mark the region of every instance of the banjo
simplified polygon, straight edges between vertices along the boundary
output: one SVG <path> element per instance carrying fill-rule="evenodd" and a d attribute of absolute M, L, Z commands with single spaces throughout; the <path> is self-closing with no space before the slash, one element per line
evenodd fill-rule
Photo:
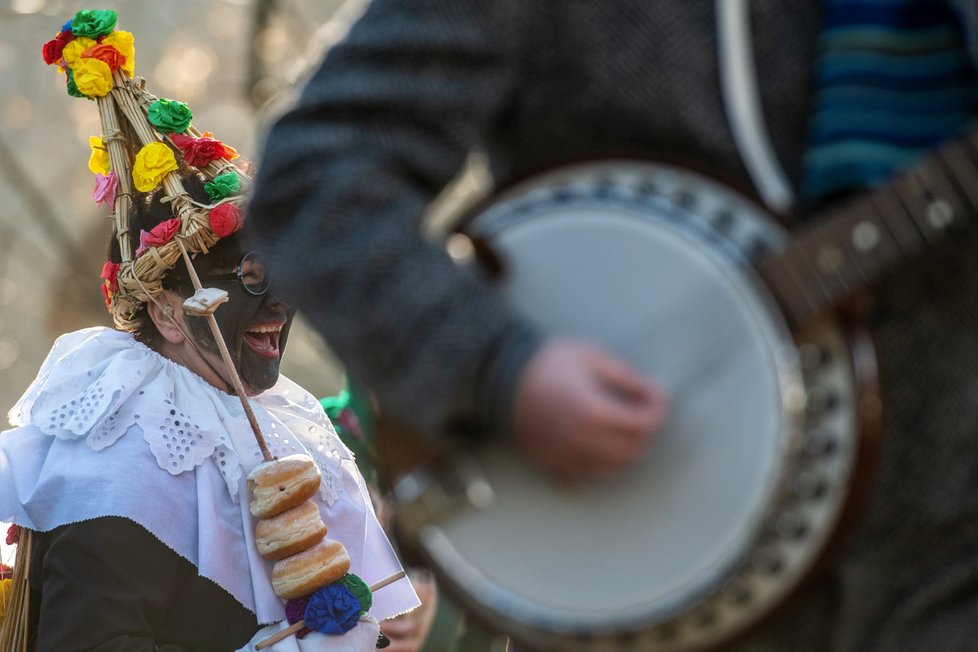
<path fill-rule="evenodd" d="M 727 643 L 773 612 L 826 558 L 858 503 L 876 452 L 881 419 L 872 344 L 834 308 L 861 289 L 963 228 L 978 204 L 978 175 L 972 162 L 978 143 L 973 135 L 949 145 L 883 190 L 860 198 L 791 235 L 751 200 L 697 172 L 658 163 L 631 160 L 588 163 L 546 172 L 503 193 L 468 221 L 464 233 L 487 244 L 502 266 L 500 289 L 516 308 L 545 331 L 593 340 L 671 388 L 673 412 L 646 460 L 615 478 L 567 486 L 541 474 L 502 442 L 450 457 L 448 462 L 415 469 L 397 484 L 395 525 L 400 540 L 434 570 L 442 585 L 479 619 L 511 636 L 522 649 L 586 652 L 705 649 Z"/>

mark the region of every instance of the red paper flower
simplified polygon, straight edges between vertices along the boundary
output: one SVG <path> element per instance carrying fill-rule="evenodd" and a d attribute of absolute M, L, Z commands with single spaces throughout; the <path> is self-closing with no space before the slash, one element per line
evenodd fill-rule
<path fill-rule="evenodd" d="M 234 148 L 226 144 L 222 143 L 224 150 L 224 158 L 231 160 L 238 158 L 239 154 Z M 202 137 L 208 139 L 214 139 L 214 133 L 207 131 L 202 132 Z"/>
<path fill-rule="evenodd" d="M 0 580 L 12 579 L 13 575 L 13 569 L 9 566 L 5 564 L 0 564 Z M 0 595 L 2 595 L 2 591 L 0 591 Z"/>
<path fill-rule="evenodd" d="M 175 217 L 158 224 L 152 228 L 144 239 L 141 236 L 141 244 L 145 244 L 149 247 L 157 247 L 165 244 L 172 240 L 174 236 L 178 233 L 181 225 L 181 220 Z"/>
<path fill-rule="evenodd" d="M 125 56 L 114 47 L 110 45 L 104 45 L 101 44 L 90 47 L 81 54 L 81 58 L 90 58 L 97 59 L 107 64 L 112 72 L 118 70 L 125 62 Z"/>
<path fill-rule="evenodd" d="M 19 526 L 13 524 L 9 526 L 6 535 L 6 545 L 15 545 L 19 544 L 20 530 Z"/>
<path fill-rule="evenodd" d="M 100 287 L 107 310 L 110 309 L 111 304 L 112 294 L 107 284 L 103 283 Z"/>
<path fill-rule="evenodd" d="M 140 242 L 139 246 L 135 252 L 135 256 L 138 257 L 145 253 L 149 248 L 162 246 L 172 240 L 175 235 L 179 232 L 181 222 L 179 218 L 174 217 L 158 224 L 152 228 L 149 232 L 141 230 L 139 236 Z"/>
<path fill-rule="evenodd" d="M 232 159 L 238 154 L 231 148 L 225 145 L 221 141 L 208 137 L 195 138 L 181 134 L 173 134 L 170 139 L 181 151 L 187 164 L 197 167 L 202 167 L 214 160 L 223 158 Z"/>
<path fill-rule="evenodd" d="M 44 60 L 47 65 L 57 63 L 61 60 L 64 47 L 70 42 L 76 38 L 71 32 L 66 30 L 58 34 L 56 38 L 44 44 L 42 51 L 42 55 Z"/>
<path fill-rule="evenodd" d="M 212 231 L 219 237 L 225 237 L 237 231 L 243 226 L 244 218 L 241 209 L 236 205 L 232 203 L 225 203 L 217 206 L 210 211 L 209 216 L 209 223 Z"/>
<path fill-rule="evenodd" d="M 117 276 L 120 264 L 108 261 L 103 266 L 100 278 L 101 278 L 107 281 L 106 285 L 111 292 L 117 292 L 118 290 Z"/>

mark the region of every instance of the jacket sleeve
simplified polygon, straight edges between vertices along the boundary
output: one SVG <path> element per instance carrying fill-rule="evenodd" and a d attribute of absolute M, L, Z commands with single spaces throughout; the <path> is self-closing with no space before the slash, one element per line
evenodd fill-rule
<path fill-rule="evenodd" d="M 480 145 L 486 131 L 506 120 L 508 100 L 519 90 L 518 61 L 528 27 L 524 2 L 512 0 L 375 0 L 309 79 L 295 107 L 277 121 L 268 134 L 247 221 L 251 236 L 270 261 L 279 290 L 298 306 L 346 366 L 349 375 L 373 390 L 385 413 L 423 433 L 445 432 L 464 421 L 478 429 L 507 429 L 516 376 L 540 339 L 537 333 L 509 310 L 478 272 L 455 264 L 442 247 L 423 236 L 420 220 L 431 201 L 461 169 L 468 153 Z"/>

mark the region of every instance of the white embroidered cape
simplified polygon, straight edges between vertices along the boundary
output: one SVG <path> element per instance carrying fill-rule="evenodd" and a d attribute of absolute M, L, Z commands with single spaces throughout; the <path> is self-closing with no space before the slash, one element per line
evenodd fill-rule
<path fill-rule="evenodd" d="M 238 397 L 221 392 L 184 367 L 157 354 L 126 333 L 104 328 L 89 328 L 59 337 L 31 386 L 8 415 L 13 429 L 0 433 L 0 520 L 41 531 L 102 516 L 123 516 L 140 524 L 255 613 L 261 625 L 284 620 L 284 602 L 271 591 L 271 563 L 258 555 L 253 539 L 255 520 L 249 511 L 245 476 L 263 459 Z M 330 537 L 343 543 L 352 559 L 351 570 L 370 585 L 402 569 L 373 512 L 369 496 L 349 450 L 341 443 L 317 400 L 283 375 L 275 386 L 250 402 L 273 455 L 307 453 L 315 459 L 324 477 L 317 500 Z M 414 608 L 419 602 L 408 580 L 400 580 L 376 592 L 369 615 L 381 621 Z"/>

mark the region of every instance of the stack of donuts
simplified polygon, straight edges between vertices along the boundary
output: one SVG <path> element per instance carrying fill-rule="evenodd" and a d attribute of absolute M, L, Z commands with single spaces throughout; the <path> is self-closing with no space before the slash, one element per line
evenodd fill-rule
<path fill-rule="evenodd" d="M 302 598 L 344 577 L 350 567 L 350 559 L 343 544 L 327 537 L 328 529 L 320 515 L 318 506 L 311 500 L 320 487 L 320 471 L 311 457 L 297 454 L 259 464 L 246 477 L 251 492 L 250 511 L 259 520 L 254 534 L 259 555 L 275 561 L 272 572 L 272 587 L 277 596 L 287 600 Z"/>

